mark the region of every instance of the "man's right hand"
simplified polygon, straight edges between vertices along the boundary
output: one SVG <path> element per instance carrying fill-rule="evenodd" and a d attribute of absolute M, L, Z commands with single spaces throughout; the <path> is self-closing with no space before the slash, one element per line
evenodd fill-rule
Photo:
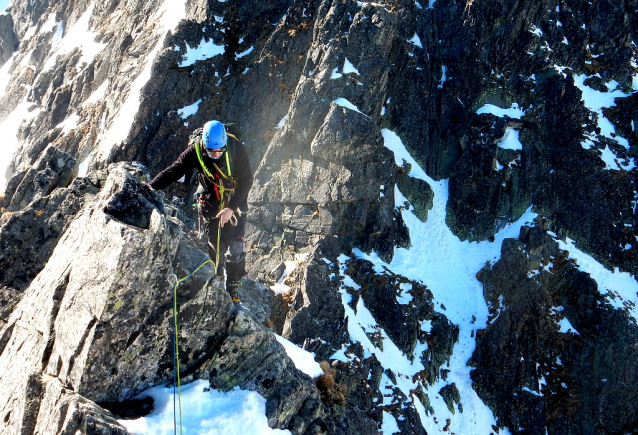
<path fill-rule="evenodd" d="M 142 181 L 141 184 L 145 186 L 150 190 L 152 191 L 155 190 L 150 184 L 144 181 Z"/>

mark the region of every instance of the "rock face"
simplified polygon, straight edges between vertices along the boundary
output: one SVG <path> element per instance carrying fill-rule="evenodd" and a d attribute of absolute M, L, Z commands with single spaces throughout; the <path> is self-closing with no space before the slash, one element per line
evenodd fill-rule
<path fill-rule="evenodd" d="M 51 146 L 46 149 L 33 167 L 13 177 L 7 187 L 2 205 L 9 211 L 2 216 L 0 231 L 0 245 L 2 249 L 0 256 L 0 285 L 3 286 L 2 295 L 3 300 L 0 317 L 4 322 L 19 299 L 21 294 L 46 264 L 51 254 L 70 222 L 81 208 L 86 200 L 96 193 L 100 184 L 99 178 L 96 174 L 91 182 L 88 178 L 71 180 L 75 165 L 75 159 Z"/>
<path fill-rule="evenodd" d="M 595 281 L 571 263 L 554 240 L 568 237 L 603 266 L 637 276 L 636 177 L 638 106 L 637 0 L 553 1 L 278 0 L 186 1 L 14 0 L 0 18 L 0 60 L 7 82 L 0 100 L 0 128 L 11 157 L 0 219 L 0 365 L 0 419 L 3 433 L 73 433 L 84 430 L 96 434 L 125 433 L 113 418 L 128 413 L 127 401 L 145 388 L 172 380 L 170 333 L 172 306 L 168 275 L 186 276 L 201 263 L 205 250 L 192 235 L 194 212 L 189 203 L 196 186 L 192 173 L 159 195 L 140 184 L 172 162 L 183 150 L 192 131 L 209 119 L 221 119 L 246 144 L 255 174 L 245 245 L 249 269 L 241 297 L 250 313 L 227 319 L 230 300 L 208 269 L 179 285 L 180 358 L 186 380 L 207 378 L 216 389 L 248 388 L 266 397 L 269 424 L 297 433 L 364 434 L 395 430 L 408 434 L 455 430 L 454 421 L 469 421 L 463 410 L 464 385 L 447 378 L 451 357 L 460 349 L 476 349 L 471 359 L 473 387 L 501 425 L 517 433 L 622 434 L 636 432 L 635 318 L 625 310 L 611 310 Z M 492 317 L 465 336 L 425 283 L 379 269 L 371 257 L 390 264 L 398 248 L 412 248 L 413 239 L 402 212 L 409 210 L 426 224 L 436 204 L 446 209 L 446 225 L 460 241 L 498 243 L 497 233 L 531 209 L 540 219 L 503 243 L 501 257 L 478 273 Z M 326 375 L 315 382 L 295 369 L 265 324 L 325 361 Z M 379 356 L 392 345 L 410 367 L 421 363 L 423 370 L 401 377 Z M 567 318 L 579 335 L 560 332 L 555 321 Z M 447 187 L 445 201 L 435 197 L 434 183 L 444 179 Z M 424 174 L 394 146 L 395 135 Z M 353 322 L 365 310 L 375 326 Z M 435 397 L 446 403 L 435 416 Z M 436 421 L 449 410 L 447 426 Z M 269 287 L 288 289 L 275 295 Z"/>
<path fill-rule="evenodd" d="M 11 15 L 7 14 L 5 15 L 0 15 L 0 66 L 4 65 L 11 57 L 14 52 L 18 47 L 19 41 L 14 32 L 14 23 Z"/>
<path fill-rule="evenodd" d="M 638 422 L 635 410 L 638 405 L 638 396 L 631 382 L 624 381 L 638 370 L 636 343 L 638 332 L 635 322 L 629 321 L 626 314 L 611 307 L 600 293 L 597 284 L 589 275 L 578 270 L 568 258 L 568 253 L 559 249 L 557 243 L 540 227 L 524 227 L 518 240 L 508 239 L 503 245 L 502 258 L 496 264 L 484 268 L 480 275 L 485 297 L 491 307 L 491 320 L 486 329 L 480 333 L 476 349 L 470 363 L 477 368 L 471 373 L 477 392 L 494 411 L 505 426 L 534 433 L 590 433 L 605 434 L 626 433 L 634 430 Z M 570 326 L 570 331 L 561 331 L 560 324 L 565 318 Z"/>
<path fill-rule="evenodd" d="M 126 433 L 110 413 L 96 404 L 128 399 L 152 385 L 172 381 L 171 349 L 172 289 L 165 278 L 173 271 L 181 276 L 195 269 L 205 255 L 196 242 L 188 237 L 183 222 L 160 213 L 178 214 L 175 208 L 139 183 L 138 178 L 145 174 L 139 166 L 119 164 L 109 166 L 108 174 L 99 193 L 87 193 L 86 204 L 72 220 L 41 271 L 24 291 L 0 332 L 2 348 L 1 358 L 6 369 L 0 380 L 0 390 L 9 393 L 2 403 L 3 433 L 51 433 L 89 426 L 91 433 L 109 434 Z M 310 378 L 296 369 L 272 334 L 246 313 L 229 320 L 227 312 L 231 301 L 220 282 L 205 279 L 210 274 L 199 274 L 184 282 L 178 289 L 180 336 L 180 362 L 185 376 L 209 378 L 218 389 L 229 389 L 237 385 L 255 389 L 268 399 L 267 413 L 273 427 L 288 427 L 292 420 L 300 433 L 322 414 L 318 391 Z M 123 209 L 129 210 L 127 223 L 116 218 Z M 303 418 L 296 414 L 305 406 L 313 409 Z M 226 367 L 221 374 L 218 369 L 221 363 Z"/>

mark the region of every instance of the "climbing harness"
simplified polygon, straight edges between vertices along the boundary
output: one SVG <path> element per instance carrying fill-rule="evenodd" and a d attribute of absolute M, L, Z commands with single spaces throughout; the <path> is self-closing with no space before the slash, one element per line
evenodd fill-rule
<path fill-rule="evenodd" d="M 198 203 L 193 205 L 198 207 L 198 239 L 201 239 L 204 235 L 204 219 L 208 219 L 203 216 L 203 209 L 206 203 L 207 204 L 212 207 L 210 203 L 203 198 L 203 195 L 199 194 L 197 199 Z M 219 218 L 217 224 L 217 242 L 215 247 L 208 240 L 207 242 L 210 247 L 215 250 L 216 256 L 214 263 L 215 274 L 217 274 L 220 261 L 220 248 L 221 232 L 222 228 L 221 223 L 221 218 Z M 234 211 L 228 223 L 233 226 L 238 226 L 238 220 L 236 213 L 240 213 L 240 209 Z M 220 204 L 220 211 L 224 209 L 223 204 Z"/>
<path fill-rule="evenodd" d="M 203 145 L 199 142 L 194 144 L 196 151 L 197 157 L 203 172 L 212 184 L 216 187 L 218 198 L 222 203 L 226 196 L 225 193 L 227 190 L 230 194 L 234 193 L 237 186 L 237 181 L 232 176 L 229 154 L 229 152 L 225 151 L 226 166 L 228 171 L 227 175 L 217 164 L 213 162 L 213 165 L 220 176 L 219 178 L 220 182 L 217 181 L 215 174 L 211 172 L 205 164 L 203 158 Z M 232 183 L 232 186 L 225 186 L 222 179 L 229 183 Z"/>
<path fill-rule="evenodd" d="M 203 144 L 195 141 L 194 145 L 198 159 L 203 172 L 210 181 L 215 187 L 215 192 L 219 201 L 219 208 L 216 213 L 220 212 L 228 205 L 228 198 L 235 190 L 237 186 L 237 181 L 232 177 L 232 173 L 229 152 L 225 151 L 227 174 L 213 161 L 213 165 L 216 171 L 215 173 L 211 172 L 206 165 L 203 159 Z M 203 222 L 205 218 L 203 215 L 203 209 L 206 204 L 212 208 L 212 204 L 204 199 L 203 193 L 198 191 L 197 197 L 198 215 L 198 238 L 202 237 L 204 233 L 204 227 Z M 217 226 L 217 246 L 213 246 L 208 242 L 209 246 L 215 250 L 216 256 L 214 263 L 215 274 L 217 274 L 220 262 L 220 251 L 219 247 L 221 238 L 221 219 Z M 238 222 L 236 213 L 241 214 L 240 210 L 234 210 L 229 222 L 232 226 L 237 226 Z M 219 179 L 214 175 L 219 173 Z M 225 184 L 232 184 L 231 188 Z M 235 139 L 233 135 L 228 135 Z"/>

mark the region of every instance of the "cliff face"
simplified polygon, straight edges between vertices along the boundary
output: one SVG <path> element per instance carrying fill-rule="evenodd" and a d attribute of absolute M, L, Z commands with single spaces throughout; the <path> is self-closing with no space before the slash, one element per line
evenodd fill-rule
<path fill-rule="evenodd" d="M 228 321 L 229 298 L 206 270 L 180 286 L 180 322 L 186 345 L 180 350 L 185 376 L 209 379 L 216 388 L 248 387 L 267 397 L 269 424 L 298 433 L 374 433 L 382 428 L 406 433 L 461 432 L 469 426 L 484 434 L 506 427 L 513 433 L 623 434 L 638 430 L 637 404 L 635 282 L 638 266 L 635 221 L 638 101 L 637 1 L 524 1 L 304 1 L 44 1 L 15 0 L 0 19 L 0 59 L 7 86 L 0 100 L 0 123 L 11 158 L 0 219 L 1 358 L 10 369 L 0 375 L 2 433 L 73 433 L 87 423 L 95 433 L 125 433 L 106 409 L 121 412 L 121 404 L 149 386 L 170 381 L 171 264 L 184 277 L 196 268 L 205 252 L 196 240 L 190 198 L 196 187 L 192 176 L 159 194 L 147 191 L 139 182 L 172 162 L 184 148 L 190 133 L 210 118 L 229 122 L 248 148 L 255 174 L 245 247 L 249 266 L 243 297 L 250 311 Z M 262 321 L 331 365 L 344 392 L 321 389 L 293 366 Z M 476 267 L 472 258 L 455 257 L 450 246 L 430 238 L 417 247 L 416 225 L 433 225 L 442 216 L 437 234 L 451 230 L 455 243 L 502 251 Z M 409 271 L 430 270 L 420 248 L 451 262 L 447 279 Z M 624 281 L 598 279 L 575 252 L 585 253 Z M 477 308 L 462 312 L 447 308 L 450 291 Z M 395 267 L 405 251 L 412 252 L 413 269 Z M 289 292 L 274 296 L 268 286 L 287 285 Z M 452 276 L 467 259 L 467 277 Z M 503 242 L 507 227 L 523 229 Z M 566 318 L 578 335 L 559 326 Z M 475 417 L 488 408 L 489 422 Z"/>

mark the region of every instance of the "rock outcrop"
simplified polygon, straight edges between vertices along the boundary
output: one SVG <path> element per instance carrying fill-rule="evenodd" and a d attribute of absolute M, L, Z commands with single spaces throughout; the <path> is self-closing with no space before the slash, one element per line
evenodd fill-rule
<path fill-rule="evenodd" d="M 502 259 L 483 269 L 479 277 L 484 286 L 484 295 L 491 309 L 491 319 L 485 330 L 479 332 L 476 350 L 470 362 L 476 369 L 471 373 L 478 393 L 495 412 L 502 424 L 517 431 L 539 434 L 546 433 L 581 433 L 614 434 L 632 432 L 638 423 L 634 410 L 638 405 L 638 394 L 633 386 L 638 367 L 637 349 L 638 329 L 635 322 L 626 313 L 611 306 L 600 292 L 597 283 L 587 274 L 578 270 L 566 252 L 540 227 L 523 227 L 519 239 L 508 239 L 503 243 Z M 569 331 L 559 326 L 567 320 Z"/>
<path fill-rule="evenodd" d="M 172 272 L 184 277 L 206 257 L 197 241 L 190 238 L 185 223 L 172 215 L 179 215 L 175 207 L 137 181 L 145 172 L 140 165 L 116 164 L 110 166 L 102 187 L 85 195 L 85 203 L 71 220 L 40 273 L 32 280 L 10 312 L 0 333 L 2 346 L 0 358 L 5 369 L 0 379 L 0 389 L 5 392 L 0 409 L 3 419 L 3 433 L 54 433 L 88 426 L 89 433 L 111 434 L 126 433 L 110 413 L 98 405 L 128 399 L 152 385 L 171 382 L 173 369 L 171 359 L 172 287 L 166 279 Z M 183 377 L 210 379 L 212 385 L 223 390 L 239 386 L 259 391 L 267 400 L 267 414 L 273 427 L 294 426 L 300 434 L 322 415 L 318 391 L 311 379 L 296 369 L 270 331 L 249 314 L 243 312 L 229 319 L 230 298 L 219 281 L 206 279 L 210 274 L 194 275 L 178 287 L 179 354 Z M 45 196 L 44 210 L 58 205 Z M 245 295 L 254 284 L 247 283 Z M 83 182 L 77 178 L 71 185 Z"/>

